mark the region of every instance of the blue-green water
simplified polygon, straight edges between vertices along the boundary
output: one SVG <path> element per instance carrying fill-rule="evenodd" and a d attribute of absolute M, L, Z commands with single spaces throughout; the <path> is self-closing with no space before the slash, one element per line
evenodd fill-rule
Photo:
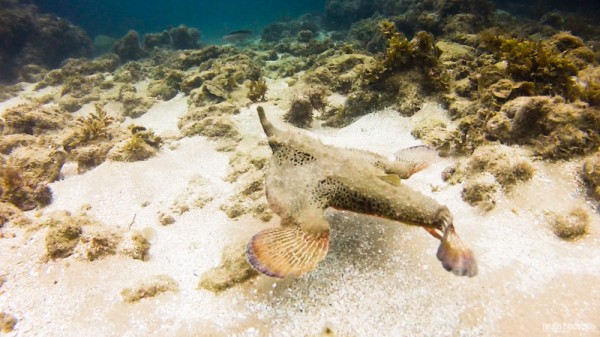
<path fill-rule="evenodd" d="M 323 11 L 325 0 L 282 1 L 270 0 L 203 1 L 191 0 L 168 1 L 160 0 L 100 0 L 96 1 L 74 0 L 36 0 L 35 2 L 42 12 L 51 13 L 67 19 L 84 28 L 91 37 L 101 34 L 118 37 L 133 29 L 141 33 L 158 32 L 170 26 L 175 26 L 182 24 L 197 28 L 201 31 L 203 41 L 208 42 L 217 40 L 223 35 L 230 31 L 241 29 L 250 29 L 258 33 L 265 25 L 286 17 L 296 17 L 305 13 Z"/>

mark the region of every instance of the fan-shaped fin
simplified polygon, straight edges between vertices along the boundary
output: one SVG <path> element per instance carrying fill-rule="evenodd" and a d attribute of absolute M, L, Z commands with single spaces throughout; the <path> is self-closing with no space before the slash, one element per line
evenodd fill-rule
<path fill-rule="evenodd" d="M 432 148 L 428 146 L 424 145 L 420 145 L 402 149 L 396 152 L 394 156 L 397 161 L 403 162 L 411 165 L 412 167 L 411 173 L 413 174 L 426 168 L 432 163 L 436 161 L 438 158 L 437 152 Z"/>
<path fill-rule="evenodd" d="M 264 274 L 272 277 L 281 278 L 292 276 L 297 277 L 316 268 L 317 264 L 325 257 L 328 251 L 329 243 L 329 230 L 325 230 L 319 233 L 314 234 L 303 230 L 297 226 L 263 230 L 254 236 L 248 244 L 246 252 L 248 261 L 255 269 Z"/>
<path fill-rule="evenodd" d="M 456 233 L 452 224 L 449 224 L 446 228 L 437 252 L 437 258 L 441 261 L 444 268 L 456 275 L 461 276 L 467 276 L 472 277 L 477 275 L 478 271 L 477 263 L 471 250 L 464 244 Z"/>

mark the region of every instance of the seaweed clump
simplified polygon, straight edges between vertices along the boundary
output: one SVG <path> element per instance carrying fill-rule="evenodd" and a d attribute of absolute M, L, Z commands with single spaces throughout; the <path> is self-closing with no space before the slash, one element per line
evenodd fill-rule
<path fill-rule="evenodd" d="M 484 48 L 497 53 L 502 61 L 507 61 L 507 72 L 515 81 L 527 81 L 534 84 L 536 93 L 546 95 L 559 95 L 571 100 L 579 98 L 577 94 L 576 83 L 573 78 L 581 70 L 594 61 L 594 53 L 586 47 L 581 39 L 566 33 L 557 33 L 550 40 L 534 41 L 522 38 L 506 36 L 493 29 L 484 31 L 480 34 L 481 42 Z"/>
<path fill-rule="evenodd" d="M 582 237 L 589 231 L 590 217 L 588 213 L 583 208 L 575 208 L 566 215 L 558 214 L 554 212 L 549 212 L 546 216 L 555 235 L 560 238 L 566 240 L 573 240 Z"/>
<path fill-rule="evenodd" d="M 108 115 L 106 111 L 100 104 L 95 104 L 95 111 L 84 117 L 79 117 L 76 121 L 76 127 L 71 136 L 66 139 L 63 143 L 63 145 L 67 150 L 77 146 L 86 144 L 94 140 L 103 138 L 107 140 L 110 136 L 108 130 L 110 126 L 114 121 L 114 118 Z"/>
<path fill-rule="evenodd" d="M 266 101 L 266 93 L 268 89 L 266 82 L 263 78 L 261 78 L 255 81 L 251 80 L 248 85 L 248 91 L 247 98 L 254 102 L 262 102 Z"/>
<path fill-rule="evenodd" d="M 441 50 L 435 45 L 434 36 L 430 33 L 423 31 L 418 31 L 410 42 L 396 27 L 394 23 L 387 20 L 382 20 L 379 25 L 381 32 L 387 41 L 387 47 L 384 55 L 383 64 L 384 67 L 383 72 L 380 76 L 384 76 L 389 73 L 410 68 L 415 68 L 420 69 L 429 81 L 429 85 L 438 90 L 445 90 L 449 84 L 449 78 L 442 64 L 439 60 L 441 55 Z"/>
<path fill-rule="evenodd" d="M 115 161 L 124 161 L 129 162 L 145 160 L 152 157 L 156 154 L 162 143 L 161 137 L 155 135 L 152 130 L 147 130 L 145 127 L 132 125 L 130 128 L 131 134 L 130 138 L 119 145 L 115 146 L 108 155 L 108 158 Z"/>

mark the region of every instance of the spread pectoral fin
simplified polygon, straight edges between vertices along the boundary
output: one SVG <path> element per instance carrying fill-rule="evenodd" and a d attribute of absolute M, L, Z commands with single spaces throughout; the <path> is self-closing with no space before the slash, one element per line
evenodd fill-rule
<path fill-rule="evenodd" d="M 329 230 L 324 230 L 317 233 L 310 233 L 301 229 L 299 226 L 284 227 L 264 230 L 254 236 L 248 244 L 246 253 L 248 261 L 256 270 L 271 277 L 282 278 L 291 276 L 295 277 L 299 276 L 316 268 L 317 264 L 324 259 L 328 251 L 329 243 Z"/>
<path fill-rule="evenodd" d="M 423 145 L 419 145 L 399 150 L 394 154 L 396 161 L 401 162 L 407 164 L 410 168 L 411 174 L 418 172 L 428 167 L 430 164 L 434 162 L 439 158 L 437 152 L 433 149 L 427 146 Z"/>
<path fill-rule="evenodd" d="M 454 226 L 451 224 L 446 227 L 437 252 L 437 258 L 441 261 L 444 268 L 456 275 L 461 276 L 467 276 L 472 277 L 477 275 L 478 271 L 477 263 L 473 253 L 461 240 L 454 230 Z"/>

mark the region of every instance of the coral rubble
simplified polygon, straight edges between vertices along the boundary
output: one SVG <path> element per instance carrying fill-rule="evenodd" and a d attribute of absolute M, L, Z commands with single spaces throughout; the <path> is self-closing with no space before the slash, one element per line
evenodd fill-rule
<path fill-rule="evenodd" d="M 174 292 L 178 291 L 178 283 L 172 278 L 166 275 L 157 275 L 140 282 L 132 288 L 126 288 L 121 291 L 121 295 L 124 301 L 128 303 L 134 303 L 146 298 L 153 297 L 166 292 Z"/>

